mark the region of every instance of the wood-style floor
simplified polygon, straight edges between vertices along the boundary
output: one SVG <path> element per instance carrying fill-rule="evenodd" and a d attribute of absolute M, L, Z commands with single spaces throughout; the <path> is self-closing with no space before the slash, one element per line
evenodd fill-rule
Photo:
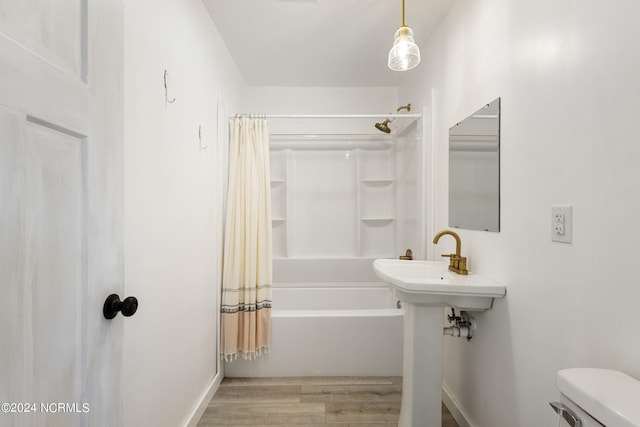
<path fill-rule="evenodd" d="M 197 427 L 228 426 L 267 426 L 308 427 L 323 426 L 346 427 L 397 427 L 401 396 L 401 377 L 287 377 L 285 378 L 225 378 L 199 422 Z M 442 427 L 459 427 L 444 405 L 442 411 Z"/>

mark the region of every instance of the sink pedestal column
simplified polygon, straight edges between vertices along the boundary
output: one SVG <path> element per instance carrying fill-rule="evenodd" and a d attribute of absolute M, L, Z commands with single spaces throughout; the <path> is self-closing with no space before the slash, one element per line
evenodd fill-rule
<path fill-rule="evenodd" d="M 399 427 L 441 427 L 442 384 L 443 338 L 443 305 L 417 305 L 403 301 L 404 315 L 403 379 L 401 409 Z"/>

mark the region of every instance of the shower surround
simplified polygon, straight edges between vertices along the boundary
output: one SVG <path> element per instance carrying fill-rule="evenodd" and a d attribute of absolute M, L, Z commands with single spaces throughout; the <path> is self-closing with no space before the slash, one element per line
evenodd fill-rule
<path fill-rule="evenodd" d="M 288 147 L 271 151 L 272 176 L 272 201 L 274 248 L 274 257 L 293 258 L 387 257 L 396 253 L 395 188 L 393 152 L 388 142 L 383 139 L 362 140 L 351 137 L 346 141 L 324 136 L 322 140 L 307 141 L 298 143 L 273 141 L 271 147 Z"/>
<path fill-rule="evenodd" d="M 391 290 L 373 274 L 372 262 L 376 258 L 394 258 L 411 246 L 417 256 L 424 256 L 421 215 L 422 185 L 418 165 L 422 158 L 421 129 L 419 122 L 411 121 L 403 131 L 391 134 L 271 135 L 271 180 L 274 265 L 273 271 L 272 342 L 270 353 L 252 362 L 240 360 L 225 364 L 225 375 L 229 377 L 402 375 L 402 313 Z"/>

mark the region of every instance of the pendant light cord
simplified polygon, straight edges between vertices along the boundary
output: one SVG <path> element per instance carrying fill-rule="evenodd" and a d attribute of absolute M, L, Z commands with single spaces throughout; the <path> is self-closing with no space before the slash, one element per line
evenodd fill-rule
<path fill-rule="evenodd" d="M 406 26 L 405 25 L 405 0 L 402 0 L 402 27 Z"/>

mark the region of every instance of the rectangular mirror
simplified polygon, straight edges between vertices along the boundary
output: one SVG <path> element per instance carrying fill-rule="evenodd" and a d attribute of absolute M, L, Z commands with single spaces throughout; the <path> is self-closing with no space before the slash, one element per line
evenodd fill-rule
<path fill-rule="evenodd" d="M 498 232 L 500 221 L 500 100 L 499 97 L 449 129 L 449 227 L 490 231 Z"/>

